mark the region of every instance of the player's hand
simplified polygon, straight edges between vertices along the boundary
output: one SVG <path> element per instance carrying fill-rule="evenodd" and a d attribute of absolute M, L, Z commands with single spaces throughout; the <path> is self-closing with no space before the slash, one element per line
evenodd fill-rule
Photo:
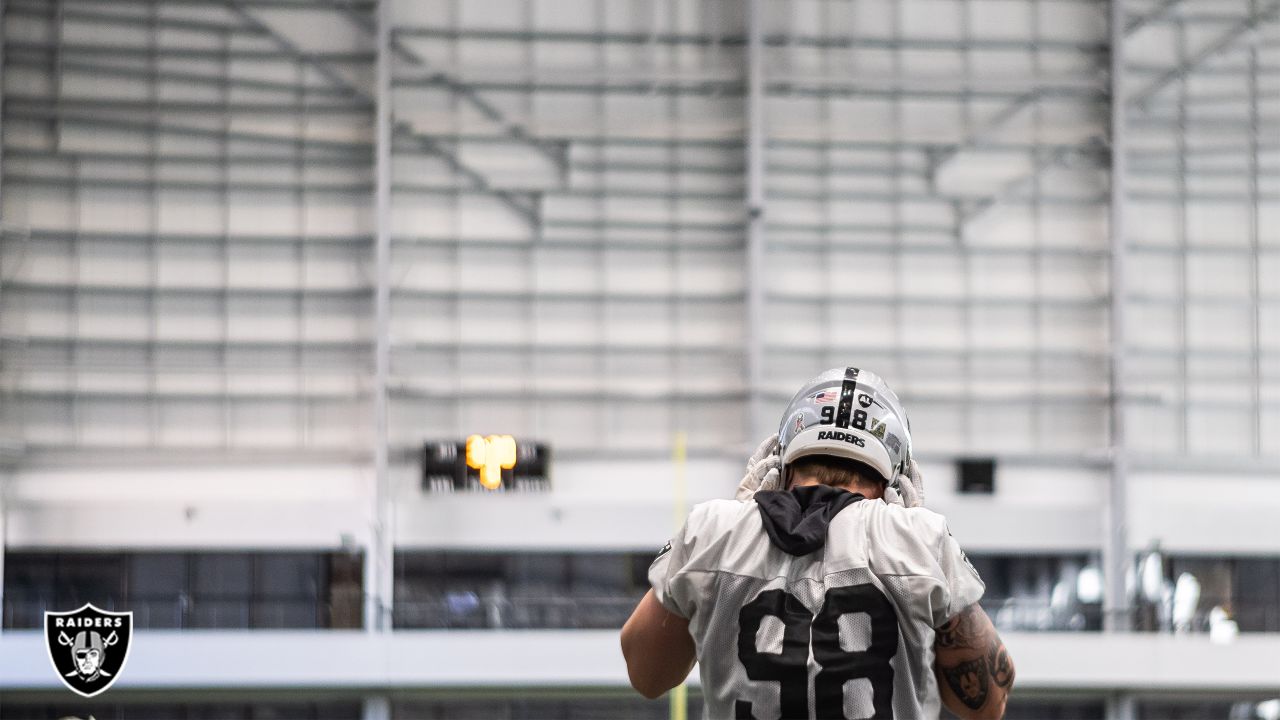
<path fill-rule="evenodd" d="M 781 459 L 779 453 L 778 435 L 775 433 L 763 441 L 748 460 L 745 474 L 740 483 L 735 494 L 735 499 L 742 501 L 749 500 L 759 490 L 781 490 Z"/>
<path fill-rule="evenodd" d="M 923 476 L 915 460 L 910 459 L 907 470 L 900 475 L 899 482 L 899 493 L 901 497 L 901 504 L 908 508 L 924 506 L 924 483 Z"/>

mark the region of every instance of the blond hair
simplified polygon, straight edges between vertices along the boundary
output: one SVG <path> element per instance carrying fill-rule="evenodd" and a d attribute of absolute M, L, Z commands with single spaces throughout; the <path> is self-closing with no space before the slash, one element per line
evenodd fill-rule
<path fill-rule="evenodd" d="M 827 455 L 813 455 L 799 458 L 788 465 L 787 483 L 789 487 L 797 478 L 811 478 L 820 484 L 834 487 L 857 486 L 881 486 L 886 483 L 885 479 L 867 464 L 850 459 Z"/>

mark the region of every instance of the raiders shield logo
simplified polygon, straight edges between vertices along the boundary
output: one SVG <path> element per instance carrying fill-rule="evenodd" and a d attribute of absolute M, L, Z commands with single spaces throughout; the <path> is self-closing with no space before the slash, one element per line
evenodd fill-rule
<path fill-rule="evenodd" d="M 133 612 L 105 612 L 89 603 L 76 610 L 69 612 L 45 612 L 44 617 L 46 643 L 52 665 L 66 687 L 84 697 L 93 697 L 107 690 L 118 678 L 128 659 L 133 626 Z"/>

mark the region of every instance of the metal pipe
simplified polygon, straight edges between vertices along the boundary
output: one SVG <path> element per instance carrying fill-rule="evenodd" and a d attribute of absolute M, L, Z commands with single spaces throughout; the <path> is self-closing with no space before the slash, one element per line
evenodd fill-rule
<path fill-rule="evenodd" d="M 8 430 L 7 414 L 0 412 L 0 612 L 4 606 L 4 559 L 6 552 L 6 515 L 7 511 L 6 496 L 8 484 L 4 462 L 5 445 L 7 440 L 2 434 Z M 3 137 L 5 57 L 5 22 L 7 9 L 5 0 L 0 0 L 0 137 Z M 0 392 L 10 384 L 5 381 L 6 365 L 4 358 L 0 355 Z M 0 261 L 0 308 L 3 308 L 3 263 Z M 3 208 L 3 181 L 0 177 L 0 208 Z M 0 239 L 6 231 L 8 223 L 0 222 Z M 3 141 L 0 139 L 0 167 L 3 167 Z M 0 633 L 3 633 L 3 622 L 0 622 Z"/>
<path fill-rule="evenodd" d="M 1126 97 L 1126 101 L 1142 107 L 1165 88 L 1199 68 L 1204 64 L 1220 54 L 1235 47 L 1242 39 L 1251 35 L 1259 25 L 1272 19 L 1280 12 L 1280 0 L 1271 3 L 1263 13 L 1255 13 L 1235 25 L 1218 37 L 1204 46 L 1190 59 L 1169 70 L 1150 83 Z"/>
<path fill-rule="evenodd" d="M 1110 333 L 1109 356 L 1110 383 L 1109 402 L 1110 426 L 1110 468 L 1108 497 L 1104 507 L 1104 526 L 1103 559 L 1105 569 L 1104 630 L 1123 631 L 1129 629 L 1128 600 L 1125 594 L 1125 578 L 1130 561 L 1128 543 L 1127 510 L 1127 460 L 1125 444 L 1125 348 L 1126 256 L 1124 223 L 1126 154 L 1125 116 L 1127 105 L 1124 82 L 1125 62 L 1124 45 L 1126 20 L 1124 0 L 1111 0 L 1109 24 L 1110 46 L 1110 197 L 1109 220 L 1110 262 Z"/>
<path fill-rule="evenodd" d="M 392 69 L 390 64 L 391 0 L 380 0 L 377 5 L 375 123 L 375 188 L 374 193 L 375 227 L 374 259 L 375 263 L 374 306 L 374 376 L 372 399 L 374 429 L 372 515 L 369 546 L 365 557 L 365 630 L 382 631 L 391 629 L 393 533 L 389 491 L 388 383 L 390 354 L 389 323 L 390 319 L 391 151 L 391 135 L 392 123 L 390 82 Z"/>
<path fill-rule="evenodd" d="M 452 41 L 462 40 L 531 43 L 559 43 L 582 44 L 601 42 L 618 45 L 678 45 L 740 47 L 749 47 L 749 35 L 726 34 L 663 32 L 590 32 L 541 28 L 536 31 L 422 26 L 403 26 L 396 29 L 397 37 Z M 1105 46 L 1092 42 L 1046 39 L 1033 42 L 999 37 L 968 37 L 957 40 L 941 38 L 912 38 L 888 35 L 883 37 L 786 34 L 765 34 L 762 43 L 768 47 L 847 50 L 858 49 L 957 52 L 968 50 L 1018 52 L 1042 51 L 1095 54 L 1105 52 Z"/>
<path fill-rule="evenodd" d="M 1252 311 L 1252 350 L 1251 375 L 1254 404 L 1252 450 L 1255 457 L 1261 456 L 1265 451 L 1262 429 L 1264 416 L 1262 356 L 1262 305 L 1264 301 L 1260 255 L 1261 209 L 1260 205 L 1265 194 L 1260 191 L 1260 151 L 1259 142 L 1262 132 L 1259 100 L 1259 51 L 1255 42 L 1247 50 L 1249 113 L 1248 193 L 1250 202 L 1248 227 L 1249 237 L 1249 247 L 1252 254 L 1251 298 L 1253 302 Z M 1250 0 L 1250 11 L 1257 14 L 1257 0 Z"/>
<path fill-rule="evenodd" d="M 764 55 L 763 0 L 749 0 L 748 10 L 746 163 L 747 171 L 746 205 L 747 217 L 746 272 L 745 283 L 747 298 L 745 347 L 750 441 L 757 441 L 767 434 L 763 402 L 763 334 L 765 291 L 764 282 L 764 261 L 766 237 L 765 197 L 766 150 L 766 108 Z"/>

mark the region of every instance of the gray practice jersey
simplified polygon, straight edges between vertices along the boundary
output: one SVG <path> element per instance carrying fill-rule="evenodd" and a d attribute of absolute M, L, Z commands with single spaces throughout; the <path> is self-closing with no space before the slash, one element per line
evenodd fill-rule
<path fill-rule="evenodd" d="M 763 720 L 810 718 L 937 718 L 941 706 L 933 670 L 935 629 L 981 597 L 985 586 L 951 535 L 942 516 L 923 508 L 908 509 L 876 500 L 860 500 L 836 511 L 827 529 L 825 546 L 796 557 L 772 542 L 756 501 L 715 500 L 695 506 L 686 524 L 652 564 L 648 577 L 658 600 L 668 610 L 690 621 L 689 631 L 696 642 L 707 719 L 748 718 Z"/>

